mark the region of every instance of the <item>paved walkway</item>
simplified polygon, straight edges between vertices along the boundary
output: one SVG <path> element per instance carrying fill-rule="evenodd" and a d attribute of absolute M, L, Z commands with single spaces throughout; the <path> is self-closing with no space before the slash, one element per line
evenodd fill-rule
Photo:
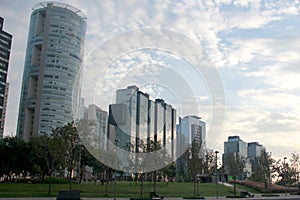
<path fill-rule="evenodd" d="M 241 200 L 265 200 L 263 199 L 272 200 L 282 200 L 286 199 L 293 200 L 300 200 L 300 195 L 289 195 L 285 196 L 285 194 L 280 194 L 280 196 L 278 197 L 262 197 L 261 194 L 255 194 L 255 196 L 251 198 L 238 198 Z M 0 200 L 56 200 L 56 198 L 0 198 Z M 81 198 L 84 200 L 113 200 L 113 198 Z M 165 200 L 183 200 L 182 198 L 178 197 L 172 197 L 168 198 L 165 198 Z M 236 198 L 232 198 L 220 197 L 217 199 L 224 200 L 236 200 Z M 218 198 L 214 197 L 205 197 L 205 199 L 210 200 L 215 200 Z M 129 200 L 129 198 L 117 198 L 117 200 Z"/>

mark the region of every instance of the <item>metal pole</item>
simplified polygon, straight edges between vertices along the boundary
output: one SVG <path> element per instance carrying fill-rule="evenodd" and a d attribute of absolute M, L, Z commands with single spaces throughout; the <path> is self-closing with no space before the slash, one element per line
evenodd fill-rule
<path fill-rule="evenodd" d="M 117 171 L 115 168 L 114 175 L 114 200 L 116 200 L 116 171 Z M 117 147 L 119 140 L 117 139 L 115 139 L 116 147 L 116 161 L 117 159 Z"/>
<path fill-rule="evenodd" d="M 215 173 L 216 178 L 215 176 L 216 179 L 215 181 L 216 183 L 216 197 L 218 200 L 218 184 L 217 169 L 217 155 L 219 152 L 220 151 L 215 151 L 215 161 L 216 159 L 215 164 L 215 168 L 216 166 Z"/>
<path fill-rule="evenodd" d="M 80 181 L 81 171 L 81 148 L 82 148 L 80 145 L 79 159 L 78 173 L 78 192 L 79 190 Z"/>

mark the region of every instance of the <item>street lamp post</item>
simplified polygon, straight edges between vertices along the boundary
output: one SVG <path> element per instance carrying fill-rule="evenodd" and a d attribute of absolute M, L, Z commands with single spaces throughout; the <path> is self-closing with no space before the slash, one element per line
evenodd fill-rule
<path fill-rule="evenodd" d="M 116 171 L 117 171 L 115 168 L 114 179 L 114 200 L 116 200 Z M 115 139 L 116 149 L 116 161 L 117 159 L 117 147 L 118 143 L 120 140 L 119 139 Z"/>
<path fill-rule="evenodd" d="M 287 158 L 288 157 L 284 157 L 284 177 L 285 185 L 284 183 L 285 187 L 285 196 L 287 196 L 287 180 L 286 167 L 285 161 Z"/>
<path fill-rule="evenodd" d="M 217 155 L 219 152 L 220 151 L 215 151 L 215 174 L 216 178 L 215 176 L 216 180 L 215 179 L 216 183 L 216 197 L 218 200 L 218 183 L 217 168 Z"/>
<path fill-rule="evenodd" d="M 80 182 L 81 176 L 81 169 L 82 171 L 81 166 L 81 156 L 82 150 L 83 146 L 82 148 L 82 143 L 79 143 L 80 146 L 78 147 L 80 147 L 79 152 L 79 159 L 78 163 L 79 161 L 78 172 L 78 191 L 79 189 Z"/>
<path fill-rule="evenodd" d="M 269 152 L 268 162 L 269 166 L 268 169 L 269 167 L 269 175 L 268 173 L 269 177 L 269 184 L 271 185 L 269 185 L 271 196 L 272 194 L 272 178 L 270 166 L 272 163 L 272 152 Z"/>

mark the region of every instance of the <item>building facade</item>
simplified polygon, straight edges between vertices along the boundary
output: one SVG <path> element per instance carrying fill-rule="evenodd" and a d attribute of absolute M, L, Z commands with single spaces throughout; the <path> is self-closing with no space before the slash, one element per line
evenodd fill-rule
<path fill-rule="evenodd" d="M 138 87 L 134 86 L 130 86 L 125 89 L 116 90 L 116 103 L 109 106 L 109 132 L 108 137 L 111 141 L 118 140 L 118 146 L 126 150 L 137 153 L 142 151 L 141 145 L 148 145 L 152 140 L 160 143 L 161 147 L 166 149 L 171 159 L 173 159 L 175 155 L 176 125 L 176 111 L 172 106 L 161 99 L 151 100 L 149 95 L 140 91 Z M 112 131 L 111 125 L 115 126 Z M 114 137 L 111 137 L 113 133 Z"/>
<path fill-rule="evenodd" d="M 229 136 L 227 142 L 224 142 L 224 154 L 228 154 L 237 153 L 240 157 L 244 157 L 245 158 L 248 156 L 247 151 L 247 143 L 242 140 L 241 140 L 239 136 Z"/>
<path fill-rule="evenodd" d="M 265 147 L 257 142 L 250 142 L 249 144 L 248 142 L 247 153 L 248 151 L 248 156 L 250 159 L 254 159 L 259 157 L 261 153 L 261 152 L 266 150 Z"/>
<path fill-rule="evenodd" d="M 106 149 L 107 145 L 107 112 L 103 110 L 94 104 L 92 104 L 88 106 L 88 114 L 87 118 L 89 122 L 90 121 L 94 122 L 92 127 L 92 134 L 95 139 L 94 141 L 97 141 L 98 148 Z"/>
<path fill-rule="evenodd" d="M 2 138 L 4 133 L 4 127 L 5 123 L 6 111 L 8 95 L 9 84 L 7 82 L 7 75 L 9 63 L 10 54 L 12 41 L 12 35 L 3 30 L 4 19 L 0 16 L 0 138 Z"/>
<path fill-rule="evenodd" d="M 176 155 L 178 159 L 177 158 L 176 164 L 178 173 L 182 173 L 186 174 L 187 172 L 187 166 L 188 160 L 186 159 L 192 159 L 192 152 L 191 152 L 193 148 L 197 151 L 196 155 L 198 160 L 203 162 L 204 160 L 205 153 L 206 147 L 206 122 L 202 121 L 200 117 L 196 116 L 185 116 L 187 117 L 179 118 L 179 123 L 177 126 L 177 143 L 176 147 L 177 155 Z M 192 148 L 192 143 L 197 146 L 193 147 Z M 185 172 L 179 172 L 183 170 Z M 200 174 L 203 172 L 197 172 Z M 190 155 L 185 155 L 188 154 Z M 200 162 L 199 165 L 201 164 Z"/>
<path fill-rule="evenodd" d="M 248 143 L 248 145 L 247 149 L 249 160 L 250 158 L 252 172 L 254 171 L 258 164 L 258 162 L 261 152 L 266 150 L 265 147 L 257 142 L 252 142 Z"/>
<path fill-rule="evenodd" d="M 247 147 L 248 147 L 247 143 L 242 140 L 241 140 L 239 136 L 229 136 L 227 141 L 225 142 L 224 143 L 224 153 L 222 158 L 225 169 L 229 175 L 234 176 L 232 175 L 237 176 L 238 179 L 244 179 L 250 176 L 252 172 L 251 167 L 250 159 L 248 157 L 248 152 Z M 231 171 L 233 171 L 237 174 L 231 174 L 234 172 Z M 235 170 L 234 170 L 231 168 L 235 168 Z"/>
<path fill-rule="evenodd" d="M 79 118 L 80 88 L 80 73 L 82 68 L 84 44 L 86 28 L 86 17 L 81 11 L 74 7 L 66 4 L 54 2 L 44 2 L 36 5 L 33 9 L 31 16 L 28 37 L 20 99 L 17 136 L 27 141 L 33 136 L 44 134 L 50 134 L 55 127 L 60 127 L 73 120 Z"/>

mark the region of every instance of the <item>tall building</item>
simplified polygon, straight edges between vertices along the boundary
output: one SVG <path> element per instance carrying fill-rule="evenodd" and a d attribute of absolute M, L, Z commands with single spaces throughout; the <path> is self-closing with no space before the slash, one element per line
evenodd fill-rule
<path fill-rule="evenodd" d="M 105 149 L 107 145 L 107 112 L 103 110 L 94 104 L 92 104 L 88 106 L 88 114 L 87 119 L 94 122 L 94 126 L 92 126 L 92 133 L 96 141 L 98 141 L 99 148 L 101 148 Z"/>
<path fill-rule="evenodd" d="M 238 177 L 238 179 L 244 179 L 250 176 L 252 171 L 251 170 L 251 165 L 250 161 L 248 157 L 247 143 L 242 140 L 241 140 L 239 136 L 229 136 L 227 142 L 224 142 L 224 152 L 222 160 L 226 170 L 228 171 L 229 170 L 229 166 L 231 165 L 228 160 L 228 156 L 234 156 L 234 159 L 237 159 L 237 157 L 244 163 L 243 172 L 238 173 L 240 174 L 236 174 Z M 238 167 L 240 166 L 236 166 L 234 167 Z"/>
<path fill-rule="evenodd" d="M 113 141 L 117 139 L 119 142 L 118 147 L 126 149 L 134 145 L 134 151 L 137 152 L 139 148 L 137 148 L 139 140 L 145 140 L 145 138 L 137 138 L 140 131 L 139 127 L 143 127 L 143 124 L 137 124 L 137 112 L 143 113 L 142 109 L 145 107 L 141 106 L 137 111 L 138 103 L 138 98 L 141 99 L 140 95 L 144 95 L 141 93 L 139 93 L 139 89 L 135 86 L 130 86 L 124 89 L 117 90 L 116 95 L 116 104 L 110 105 L 110 119 L 114 119 L 114 123 L 115 127 L 114 134 L 115 138 L 110 137 Z M 143 120 L 140 121 L 143 122 Z"/>
<path fill-rule="evenodd" d="M 262 151 L 265 151 L 265 147 L 257 142 L 250 142 L 249 144 L 248 142 L 247 153 L 248 151 L 248 156 L 250 159 L 254 159 L 259 157 Z"/>
<path fill-rule="evenodd" d="M 0 120 L 0 125 L 1 131 L 0 129 L 1 133 L 0 134 L 1 134 L 0 138 L 3 137 L 4 133 L 4 129 L 6 117 L 6 111 L 8 100 L 9 84 L 7 81 L 6 83 L 4 95 L 4 97 L 2 109 L 2 114 Z"/>
<path fill-rule="evenodd" d="M 142 144 L 149 144 L 151 140 L 159 142 L 162 147 L 166 149 L 170 157 L 174 159 L 174 153 L 176 134 L 175 135 L 176 114 L 176 110 L 170 105 L 166 103 L 161 99 L 157 99 L 154 101 L 150 100 L 149 95 L 140 91 L 138 87 L 134 86 L 130 86 L 125 89 L 116 90 L 116 103 L 109 106 L 109 126 L 114 125 L 114 130 L 109 129 L 108 137 L 112 142 L 116 139 L 119 140 L 118 146 L 123 149 L 133 151 L 137 153 L 141 151 L 140 146 Z M 113 133 L 115 137 L 111 137 Z"/>
<path fill-rule="evenodd" d="M 224 142 L 224 154 L 231 154 L 235 153 L 242 157 L 246 158 L 248 156 L 247 151 L 247 143 L 242 140 L 241 140 L 239 136 L 229 136 L 227 142 Z"/>
<path fill-rule="evenodd" d="M 86 29 L 86 17 L 80 10 L 68 4 L 53 2 L 42 2 L 35 6 L 31 15 L 24 68 L 20 100 L 17 136 L 28 141 L 32 136 L 51 133 L 53 128 L 60 127 L 73 120 L 79 118 L 80 88 L 79 89 L 81 66 L 82 66 L 85 35 Z"/>
<path fill-rule="evenodd" d="M 177 171 L 182 170 L 187 171 L 187 158 L 183 155 L 189 150 L 193 141 L 195 145 L 197 145 L 196 149 L 200 150 L 199 151 L 198 154 L 198 158 L 203 160 L 204 158 L 205 151 L 206 147 L 206 122 L 202 121 L 200 117 L 196 116 L 187 116 L 183 118 L 179 118 L 179 123 L 177 126 L 177 158 L 178 158 L 176 162 L 177 167 Z"/>
<path fill-rule="evenodd" d="M 206 123 L 203 121 L 202 121 L 200 117 L 196 116 L 187 116 L 183 118 L 179 118 L 179 122 L 177 130 L 177 134 L 180 135 L 181 140 L 177 140 L 178 143 L 189 145 L 190 144 L 195 140 L 197 142 L 204 148 L 206 147 Z"/>
<path fill-rule="evenodd" d="M 256 167 L 258 164 L 258 160 L 260 156 L 261 152 L 266 150 L 265 147 L 257 142 L 250 142 L 252 143 L 248 143 L 248 145 L 247 150 L 249 159 L 250 159 L 252 171 L 254 171 Z"/>
<path fill-rule="evenodd" d="M 7 81 L 7 75 L 9 63 L 10 53 L 12 41 L 12 35 L 3 30 L 3 24 L 4 20 L 1 16 L 0 19 L 0 138 L 2 138 L 4 133 L 4 127 L 6 114 L 6 110 L 8 93 L 9 85 L 6 81 Z"/>

